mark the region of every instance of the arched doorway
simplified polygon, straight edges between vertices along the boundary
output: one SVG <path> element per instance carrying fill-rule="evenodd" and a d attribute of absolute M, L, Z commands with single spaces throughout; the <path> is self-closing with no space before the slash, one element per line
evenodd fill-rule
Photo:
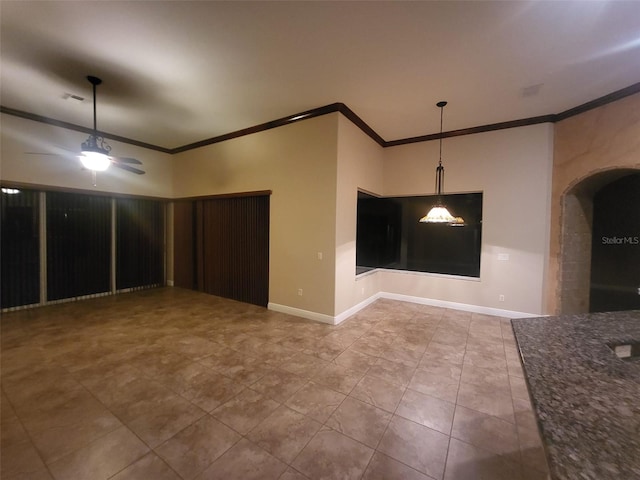
<path fill-rule="evenodd" d="M 636 205 L 634 210 L 632 204 L 622 198 L 614 200 L 618 191 L 615 187 L 616 182 L 640 174 L 640 170 L 624 168 L 600 171 L 578 181 L 569 188 L 562 197 L 562 224 L 560 244 L 559 297 L 559 313 L 566 314 L 588 313 L 590 309 L 592 270 L 592 257 L 594 228 L 594 200 L 599 193 L 610 185 L 611 202 L 627 202 L 619 211 L 620 215 L 617 220 L 621 226 L 628 225 L 634 216 L 639 217 L 640 206 Z M 630 268 L 628 261 L 620 265 L 612 265 L 606 269 L 610 278 L 614 278 L 612 272 Z M 640 231 L 626 236 L 640 236 Z M 626 226 L 625 231 L 633 228 L 633 226 Z M 617 261 L 625 256 L 620 256 Z M 640 287 L 639 283 L 635 288 Z"/>

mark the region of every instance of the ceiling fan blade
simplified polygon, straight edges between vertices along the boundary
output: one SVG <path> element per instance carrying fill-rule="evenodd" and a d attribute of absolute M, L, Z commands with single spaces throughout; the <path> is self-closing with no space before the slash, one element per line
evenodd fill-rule
<path fill-rule="evenodd" d="M 126 157 L 119 157 L 111 156 L 114 162 L 130 164 L 142 165 L 142 162 L 134 158 Z"/>
<path fill-rule="evenodd" d="M 145 172 L 144 171 L 126 164 L 114 162 L 112 162 L 115 167 L 134 173 L 139 174 L 145 174 Z"/>
<path fill-rule="evenodd" d="M 31 149 L 29 150 L 25 150 L 23 153 L 27 155 L 58 156 L 71 156 L 75 154 L 74 151 L 62 146 L 54 144 L 50 144 L 45 142 L 34 142 L 34 145 L 30 145 Z"/>
<path fill-rule="evenodd" d="M 36 157 L 55 157 L 69 159 L 73 159 L 77 156 L 71 152 L 65 151 L 58 152 L 52 151 L 54 152 L 36 151 L 24 151 L 24 155 Z"/>

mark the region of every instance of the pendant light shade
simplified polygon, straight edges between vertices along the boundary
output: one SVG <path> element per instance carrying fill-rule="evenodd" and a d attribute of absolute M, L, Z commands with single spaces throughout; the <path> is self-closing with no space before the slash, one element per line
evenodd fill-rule
<path fill-rule="evenodd" d="M 441 101 L 436 104 L 440 109 L 441 113 L 439 148 L 439 162 L 436 171 L 436 192 L 437 198 L 436 203 L 424 217 L 418 220 L 423 223 L 430 223 L 447 224 L 453 226 L 464 226 L 464 220 L 460 217 L 453 216 L 442 202 L 442 193 L 444 182 L 444 168 L 442 165 L 442 143 L 443 121 L 443 110 L 447 103 L 446 101 Z"/>
<path fill-rule="evenodd" d="M 434 205 L 425 216 L 420 219 L 420 222 L 427 223 L 451 223 L 456 219 L 450 213 L 446 207 L 442 205 Z"/>

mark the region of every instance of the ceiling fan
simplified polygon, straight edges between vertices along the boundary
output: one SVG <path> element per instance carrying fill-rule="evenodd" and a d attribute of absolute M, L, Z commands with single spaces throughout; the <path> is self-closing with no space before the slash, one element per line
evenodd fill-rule
<path fill-rule="evenodd" d="M 81 144 L 81 152 L 79 159 L 84 167 L 92 171 L 95 185 L 95 176 L 97 171 L 104 171 L 108 169 L 110 165 L 123 169 L 136 174 L 144 174 L 144 170 L 131 166 L 143 164 L 138 160 L 133 158 L 123 157 L 118 157 L 110 155 L 111 147 L 99 133 L 97 129 L 96 110 L 96 87 L 103 82 L 100 78 L 93 76 L 87 76 L 87 79 L 91 84 L 93 88 L 93 131 L 89 136 L 86 141 Z"/>

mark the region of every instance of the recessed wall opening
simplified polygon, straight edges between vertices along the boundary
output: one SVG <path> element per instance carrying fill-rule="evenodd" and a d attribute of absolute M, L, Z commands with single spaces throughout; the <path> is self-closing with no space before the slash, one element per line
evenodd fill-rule
<path fill-rule="evenodd" d="M 452 215 L 464 218 L 464 225 L 434 224 L 418 222 L 439 199 L 435 196 L 377 197 L 359 191 L 358 196 L 356 249 L 356 275 L 378 268 L 479 278 L 482 235 L 482 192 L 442 195 L 443 203 L 451 209 Z"/>
<path fill-rule="evenodd" d="M 567 190 L 562 199 L 562 223 L 560 245 L 560 260 L 558 298 L 559 314 L 572 314 L 640 308 L 640 296 L 636 290 L 640 285 L 640 261 L 632 259 L 634 255 L 640 255 L 640 245 L 635 244 L 634 238 L 640 237 L 638 222 L 640 218 L 640 194 L 633 194 L 633 182 L 640 182 L 640 169 L 615 169 L 595 173 L 581 180 Z M 620 288 L 625 291 L 627 300 L 614 299 Z M 601 200 L 602 192 L 607 193 L 606 204 L 598 205 Z M 603 243 L 603 237 L 623 240 L 617 245 L 615 240 Z M 617 209 L 611 209 L 609 205 L 617 205 Z"/>

